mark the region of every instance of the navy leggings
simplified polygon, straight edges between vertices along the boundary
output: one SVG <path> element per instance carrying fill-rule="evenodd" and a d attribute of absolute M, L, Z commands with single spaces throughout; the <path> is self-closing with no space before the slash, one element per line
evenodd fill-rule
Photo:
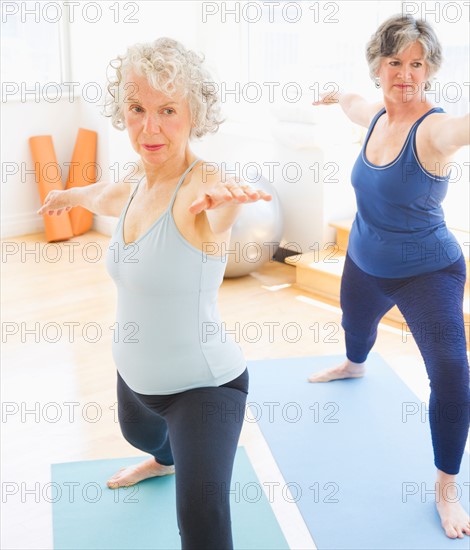
<path fill-rule="evenodd" d="M 118 397 L 118 417 L 123 436 L 130 444 L 151 455 L 162 465 L 175 465 L 177 518 L 183 550 L 229 550 L 233 548 L 231 528 L 229 493 L 234 459 L 244 416 L 248 387 L 248 373 L 247 369 L 239 377 L 228 383 L 218 387 L 203 387 L 171 395 L 146 395 L 137 393 L 130 389 L 118 373 L 117 393 Z"/>
<path fill-rule="evenodd" d="M 361 363 L 365 361 L 376 340 L 378 323 L 387 311 L 396 305 L 402 313 L 423 357 L 430 382 L 430 392 L 429 415 L 436 468 L 448 474 L 458 474 L 468 433 L 469 419 L 469 366 L 466 351 L 466 343 L 463 313 L 463 301 L 466 267 L 463 256 L 446 268 L 436 271 L 406 278 L 379 278 L 363 272 L 347 254 L 341 284 L 342 325 L 345 331 L 347 358 L 354 362 Z"/>

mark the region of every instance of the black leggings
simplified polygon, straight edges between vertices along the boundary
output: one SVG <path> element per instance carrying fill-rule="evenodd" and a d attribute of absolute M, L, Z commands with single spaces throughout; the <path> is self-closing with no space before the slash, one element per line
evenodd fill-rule
<path fill-rule="evenodd" d="M 177 518 L 183 550 L 231 550 L 233 546 L 231 528 L 229 493 L 235 454 L 243 421 L 248 389 L 248 370 L 237 378 L 219 387 L 204 387 L 169 395 L 145 395 L 132 391 L 118 373 L 117 391 L 118 399 L 118 416 L 122 434 L 131 445 L 154 456 L 157 462 L 164 465 L 175 465 Z"/>

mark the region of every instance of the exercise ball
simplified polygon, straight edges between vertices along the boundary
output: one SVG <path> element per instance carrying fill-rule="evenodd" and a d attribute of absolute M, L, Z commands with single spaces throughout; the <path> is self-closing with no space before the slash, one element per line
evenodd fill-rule
<path fill-rule="evenodd" d="M 257 173 L 248 170 L 244 181 L 254 189 L 260 189 L 273 196 L 271 201 L 261 200 L 243 205 L 240 214 L 233 227 L 229 246 L 227 251 L 227 265 L 225 273 L 225 278 L 232 278 L 244 276 L 257 269 L 270 260 L 278 248 L 283 232 L 283 217 L 280 202 L 274 186 L 264 177 L 257 178 Z"/>

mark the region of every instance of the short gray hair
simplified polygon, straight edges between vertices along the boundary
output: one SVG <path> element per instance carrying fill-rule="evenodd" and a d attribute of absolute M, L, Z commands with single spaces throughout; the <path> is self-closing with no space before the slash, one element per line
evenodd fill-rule
<path fill-rule="evenodd" d="M 188 100 L 194 126 L 191 130 L 190 138 L 201 137 L 209 132 L 216 132 L 223 121 L 220 117 L 220 101 L 211 77 L 203 63 L 205 58 L 186 48 L 176 40 L 163 36 L 152 43 L 138 43 L 129 47 L 124 55 L 110 61 L 109 65 L 113 69 L 112 74 L 107 76 L 108 83 L 107 87 L 108 93 L 103 108 L 103 115 L 111 117 L 112 125 L 119 130 L 125 130 L 125 123 L 123 114 L 125 77 L 131 72 L 146 77 L 151 86 L 169 96 L 179 92 Z"/>
<path fill-rule="evenodd" d="M 372 79 L 376 79 L 376 74 L 382 58 L 388 57 L 392 57 L 402 51 L 413 42 L 418 41 L 422 46 L 424 54 L 424 58 L 428 67 L 428 77 L 431 78 L 440 68 L 442 61 L 442 48 L 434 30 L 429 23 L 421 19 L 415 19 L 410 15 L 403 15 L 399 14 L 391 17 L 382 23 L 377 30 L 372 36 L 366 47 L 366 56 L 369 67 L 369 73 Z M 430 83 L 428 79 L 425 89 L 429 89 Z"/>

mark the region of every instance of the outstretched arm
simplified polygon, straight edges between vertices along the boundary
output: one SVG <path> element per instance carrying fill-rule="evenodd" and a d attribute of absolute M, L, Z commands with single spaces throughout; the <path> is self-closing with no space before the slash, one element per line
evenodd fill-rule
<path fill-rule="evenodd" d="M 189 211 L 196 215 L 205 211 L 212 232 L 216 234 L 225 232 L 229 230 L 235 222 L 243 204 L 254 202 L 261 200 L 269 201 L 272 200 L 272 196 L 261 190 L 255 190 L 247 185 L 241 185 L 232 178 L 222 182 L 216 173 L 213 176 L 209 177 L 207 182 L 200 185 L 196 198 L 190 206 Z"/>
<path fill-rule="evenodd" d="M 470 114 L 461 117 L 445 116 L 435 117 L 430 126 L 430 139 L 432 146 L 444 156 L 452 156 L 459 148 L 470 144 Z"/>
<path fill-rule="evenodd" d="M 313 105 L 328 105 L 338 103 L 346 115 L 351 121 L 364 127 L 368 128 L 375 114 L 384 106 L 384 102 L 372 103 L 366 101 L 363 97 L 356 94 L 337 92 L 332 93 L 330 92 L 321 95 L 319 100 L 313 103 Z"/>
<path fill-rule="evenodd" d="M 120 214 L 129 196 L 130 190 L 130 184 L 126 182 L 111 183 L 107 182 L 101 182 L 81 187 L 75 187 L 65 190 L 54 190 L 49 192 L 45 199 L 44 203 L 36 214 L 61 215 L 63 211 L 67 212 L 76 206 L 81 206 L 97 214 L 118 217 Z"/>

